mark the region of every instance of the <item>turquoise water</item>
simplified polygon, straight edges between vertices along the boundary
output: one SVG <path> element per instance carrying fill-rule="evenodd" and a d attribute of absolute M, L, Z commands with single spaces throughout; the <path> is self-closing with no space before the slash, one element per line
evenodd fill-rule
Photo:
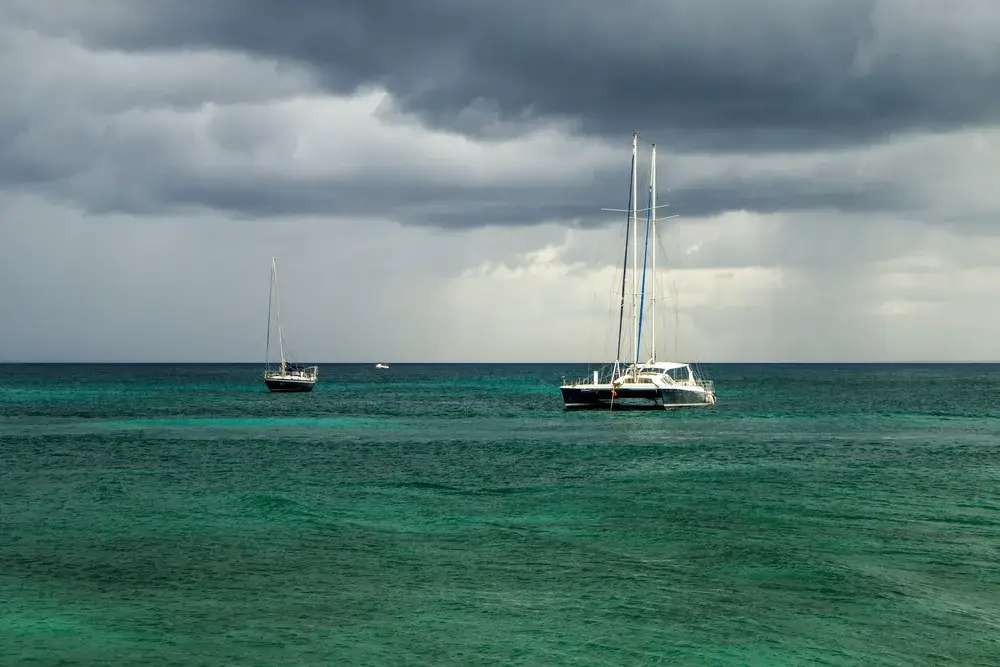
<path fill-rule="evenodd" d="M 27 665 L 988 665 L 1000 662 L 1000 366 L 711 366 L 721 402 L 714 410 L 668 413 L 565 413 L 557 389 L 561 378 L 586 374 L 586 367 L 566 365 L 399 365 L 384 373 L 367 366 L 323 365 L 317 390 L 304 395 L 270 395 L 253 366 L 24 366 L 0 366 L 0 665 Z"/>

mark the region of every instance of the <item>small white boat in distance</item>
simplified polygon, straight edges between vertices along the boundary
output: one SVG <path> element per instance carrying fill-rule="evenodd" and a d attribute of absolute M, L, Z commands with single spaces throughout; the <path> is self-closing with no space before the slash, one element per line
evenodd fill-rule
<path fill-rule="evenodd" d="M 376 369 L 389 369 L 389 365 L 381 363 L 376 363 L 375 366 Z"/>

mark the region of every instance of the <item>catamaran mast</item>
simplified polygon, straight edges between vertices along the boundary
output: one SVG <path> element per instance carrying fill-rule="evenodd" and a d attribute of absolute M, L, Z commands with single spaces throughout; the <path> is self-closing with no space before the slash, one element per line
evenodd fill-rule
<path fill-rule="evenodd" d="M 611 380 L 618 379 L 620 371 L 621 353 L 625 303 L 626 303 L 626 283 L 628 272 L 628 266 L 629 249 L 628 236 L 631 223 L 632 193 L 632 185 L 636 178 L 635 167 L 635 151 L 630 162 L 630 184 L 629 191 L 630 197 L 629 206 L 626 210 L 626 224 L 624 248 L 623 267 L 620 297 L 619 322 L 615 363 Z"/>
<path fill-rule="evenodd" d="M 647 279 L 647 267 L 650 251 L 650 238 L 652 218 L 652 212 L 654 208 L 652 182 L 650 182 L 647 193 L 646 222 L 644 234 L 644 247 L 638 305 L 638 335 L 636 348 L 634 354 L 634 363 L 637 369 L 640 363 L 642 327 L 645 313 L 645 291 Z M 652 167 L 649 176 L 652 178 Z"/>
<path fill-rule="evenodd" d="M 631 213 L 633 222 L 633 268 L 632 272 L 633 330 L 633 344 L 634 356 L 638 356 L 639 336 L 638 307 L 639 290 L 638 281 L 637 209 L 637 178 L 633 177 L 632 190 L 632 209 Z M 637 133 L 633 131 L 632 168 L 633 173 L 637 175 Z M 637 369 L 635 367 L 632 374 L 636 373 Z"/>
<path fill-rule="evenodd" d="M 651 184 L 651 244 L 651 271 L 653 278 L 651 294 L 651 331 L 650 335 L 651 341 L 651 361 L 656 362 L 656 339 L 655 335 L 656 313 L 656 248 L 657 244 L 656 225 L 657 194 L 656 189 L 656 147 L 654 142 L 651 148 L 652 153 L 650 178 Z"/>

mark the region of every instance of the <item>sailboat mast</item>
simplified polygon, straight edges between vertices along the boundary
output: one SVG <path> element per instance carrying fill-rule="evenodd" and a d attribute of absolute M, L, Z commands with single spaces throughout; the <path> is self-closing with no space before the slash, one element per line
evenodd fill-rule
<path fill-rule="evenodd" d="M 633 226 L 632 230 L 633 250 L 632 290 L 633 304 L 632 313 L 633 317 L 633 357 L 638 355 L 639 336 L 638 315 L 638 265 L 637 204 L 637 178 L 633 178 L 632 189 L 632 214 Z M 637 133 L 633 131 L 632 167 L 633 173 L 637 175 Z"/>
<path fill-rule="evenodd" d="M 283 350 L 283 337 L 280 319 L 280 302 L 278 280 L 276 266 L 276 260 L 272 256 L 272 273 L 274 285 L 277 327 L 278 332 L 279 352 L 281 359 L 281 370 L 284 374 L 286 367 L 286 363 Z"/>
<path fill-rule="evenodd" d="M 266 371 L 269 367 L 269 351 L 270 339 L 271 311 L 274 298 L 274 266 L 273 262 L 274 258 L 272 258 L 272 266 L 269 284 L 269 295 L 268 314 L 267 325 L 266 344 L 264 365 Z"/>
<path fill-rule="evenodd" d="M 653 278 L 651 301 L 651 324 L 650 329 L 651 351 L 651 361 L 656 362 L 656 299 L 657 295 L 656 288 L 656 248 L 657 244 L 656 223 L 657 198 L 656 183 L 656 147 L 654 142 L 651 148 L 652 153 L 651 164 L 651 219 L 651 234 L 652 238 L 651 259 L 651 271 Z"/>

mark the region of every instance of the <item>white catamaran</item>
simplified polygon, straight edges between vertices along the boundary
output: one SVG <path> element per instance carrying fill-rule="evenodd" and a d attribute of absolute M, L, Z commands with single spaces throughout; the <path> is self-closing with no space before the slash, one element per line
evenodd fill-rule
<path fill-rule="evenodd" d="M 564 382 L 561 391 L 566 409 L 601 408 L 607 409 L 705 407 L 715 405 L 716 399 L 713 382 L 699 378 L 689 363 L 657 360 L 656 353 L 655 313 L 656 301 L 654 290 L 650 290 L 649 319 L 649 357 L 641 357 L 644 319 L 647 295 L 647 267 L 655 284 L 656 214 L 656 147 L 652 145 L 648 205 L 647 209 L 637 210 L 637 134 L 633 132 L 629 210 L 609 209 L 627 213 L 625 247 L 622 276 L 616 359 L 602 378 L 602 371 L 594 371 L 592 377 L 573 382 Z M 627 303 L 631 295 L 632 345 L 624 357 L 622 351 L 622 335 Z M 640 264 L 638 228 L 640 211 L 645 213 L 645 238 Z M 629 272 L 629 230 L 632 235 L 632 266 Z M 631 273 L 631 292 L 626 288 Z"/>
<path fill-rule="evenodd" d="M 269 298 L 267 337 L 265 357 L 265 369 L 263 375 L 264 381 L 268 389 L 272 392 L 308 392 L 312 390 L 317 380 L 318 374 L 318 366 L 304 366 L 287 362 L 285 354 L 281 324 L 276 261 L 272 257 L 271 278 L 271 294 Z M 276 318 L 280 360 L 280 365 L 274 369 L 269 362 L 269 354 L 271 323 L 271 307 L 272 301 L 276 307 Z"/>

